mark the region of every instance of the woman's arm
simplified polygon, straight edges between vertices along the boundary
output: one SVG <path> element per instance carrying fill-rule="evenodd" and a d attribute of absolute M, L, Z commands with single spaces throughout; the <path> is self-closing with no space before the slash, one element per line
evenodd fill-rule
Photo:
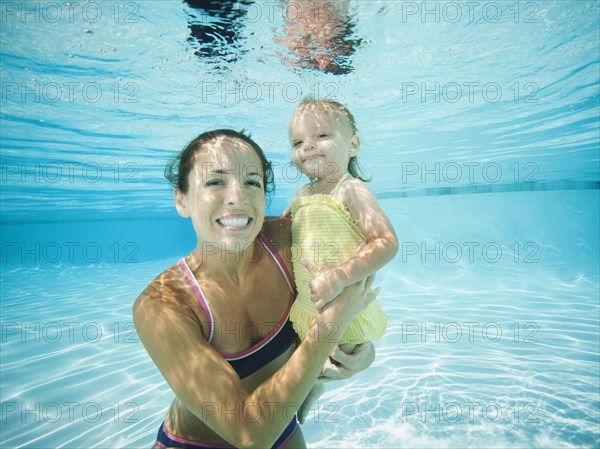
<path fill-rule="evenodd" d="M 300 424 L 303 424 L 306 420 L 314 403 L 325 391 L 324 384 L 333 380 L 339 380 L 346 379 L 364 370 L 370 366 L 375 359 L 375 349 L 372 342 L 369 341 L 356 345 L 351 355 L 347 354 L 338 347 L 334 351 L 329 357 L 325 364 L 317 381 L 307 396 L 298 412 L 298 417 Z"/>
<path fill-rule="evenodd" d="M 354 179 L 344 183 L 340 192 L 342 201 L 360 228 L 364 236 L 364 241 L 359 247 L 353 257 L 344 263 L 334 267 L 322 270 L 321 274 L 311 281 L 310 286 L 317 308 L 322 307 L 338 295 L 343 288 L 353 284 L 375 273 L 394 258 L 398 250 L 398 242 L 395 232 L 391 223 L 368 188 L 360 180 Z"/>
<path fill-rule="evenodd" d="M 194 313 L 177 299 L 175 292 L 169 291 L 164 283 L 154 281 L 134 303 L 133 316 L 141 341 L 169 385 L 183 405 L 225 440 L 237 447 L 270 447 L 288 424 L 291 416 L 296 413 L 315 382 L 329 354 L 333 350 L 347 323 L 375 298 L 377 292 L 367 294 L 371 281 L 355 285 L 345 290 L 338 299 L 318 313 L 313 327 L 305 339 L 282 368 L 251 393 L 247 392 L 232 367 L 203 337 L 200 325 Z"/>

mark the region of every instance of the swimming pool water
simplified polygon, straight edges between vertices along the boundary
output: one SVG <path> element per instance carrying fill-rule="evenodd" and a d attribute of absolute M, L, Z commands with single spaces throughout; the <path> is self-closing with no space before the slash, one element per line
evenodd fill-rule
<path fill-rule="evenodd" d="M 310 448 L 598 447 L 600 418 L 599 163 L 598 2 L 350 2 L 350 23 L 339 46 L 301 41 L 329 65 L 300 56 L 280 2 L 239 2 L 230 7 L 189 2 L 2 2 L 1 7 L 1 211 L 2 267 L 0 312 L 1 446 L 9 448 L 149 448 L 173 396 L 139 342 L 132 325 L 130 304 L 151 279 L 196 245 L 190 223 L 177 216 L 162 170 L 168 158 L 198 133 L 213 127 L 248 128 L 274 161 L 277 187 L 268 212 L 280 213 L 302 182 L 289 164 L 286 121 L 301 95 L 332 96 L 346 103 L 356 116 L 362 139 L 361 161 L 374 178 L 370 186 L 394 225 L 402 244 L 397 258 L 378 274 L 382 304 L 390 318 L 389 331 L 376 345 L 378 358 L 370 369 L 346 381 L 331 384 L 302 429 Z M 319 5 L 316 18 L 330 24 L 332 10 Z M 200 38 L 208 29 L 219 44 L 206 45 Z"/>

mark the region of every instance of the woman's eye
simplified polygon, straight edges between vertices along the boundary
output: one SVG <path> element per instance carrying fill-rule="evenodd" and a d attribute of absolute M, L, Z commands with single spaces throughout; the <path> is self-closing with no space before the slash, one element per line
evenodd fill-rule
<path fill-rule="evenodd" d="M 247 184 L 255 187 L 262 188 L 262 186 L 260 182 L 259 181 L 255 181 L 249 180 L 251 181 L 247 181 Z"/>
<path fill-rule="evenodd" d="M 207 187 L 208 186 L 217 186 L 222 184 L 224 182 L 220 179 L 211 179 L 206 182 Z"/>
<path fill-rule="evenodd" d="M 322 133 L 317 136 L 320 138 L 327 138 L 328 136 L 328 134 L 324 133 Z"/>

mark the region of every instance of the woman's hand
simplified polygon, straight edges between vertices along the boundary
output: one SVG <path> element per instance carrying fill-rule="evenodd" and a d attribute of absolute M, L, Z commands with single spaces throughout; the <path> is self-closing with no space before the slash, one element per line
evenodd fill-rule
<path fill-rule="evenodd" d="M 356 346 L 351 354 L 346 354 L 338 347 L 326 362 L 317 382 L 324 383 L 334 380 L 340 380 L 349 378 L 369 367 L 375 359 L 375 349 L 372 342 L 368 341 Z M 331 359 L 335 362 L 334 364 Z"/>

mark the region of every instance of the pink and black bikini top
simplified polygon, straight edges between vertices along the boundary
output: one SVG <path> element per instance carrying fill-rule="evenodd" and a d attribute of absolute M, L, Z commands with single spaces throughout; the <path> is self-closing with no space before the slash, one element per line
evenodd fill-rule
<path fill-rule="evenodd" d="M 296 342 L 297 336 L 289 319 L 289 313 L 295 297 L 295 284 L 282 259 L 270 242 L 261 234 L 257 237 L 277 264 L 283 274 L 290 289 L 290 298 L 284 314 L 280 320 L 268 334 L 260 341 L 249 348 L 240 352 L 231 354 L 222 353 L 223 357 L 227 360 L 237 373 L 240 379 L 247 377 L 277 358 Z M 210 344 L 214 333 L 214 324 L 212 312 L 200 286 L 184 258 L 177 263 L 193 290 L 208 321 L 209 336 L 207 340 Z"/>

